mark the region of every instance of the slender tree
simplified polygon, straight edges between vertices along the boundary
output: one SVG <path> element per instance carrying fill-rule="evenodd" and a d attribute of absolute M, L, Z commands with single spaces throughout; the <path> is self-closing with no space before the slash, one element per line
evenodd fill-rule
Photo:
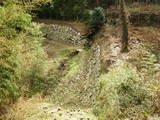
<path fill-rule="evenodd" d="M 95 0 L 97 1 L 97 7 L 99 7 L 99 0 Z"/>
<path fill-rule="evenodd" d="M 125 0 L 121 0 L 120 4 L 121 10 L 121 15 L 122 29 L 122 41 L 121 39 L 122 45 L 121 52 L 128 52 L 128 29 L 127 20 L 127 16 L 125 8 Z"/>

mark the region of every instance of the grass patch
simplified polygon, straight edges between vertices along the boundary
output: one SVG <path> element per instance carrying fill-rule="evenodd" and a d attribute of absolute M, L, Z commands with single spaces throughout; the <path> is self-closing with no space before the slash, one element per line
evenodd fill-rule
<path fill-rule="evenodd" d="M 69 65 L 70 65 L 68 70 L 67 71 L 68 74 L 66 75 L 67 79 L 68 77 L 72 77 L 77 73 L 79 65 L 78 66 L 78 62 L 80 58 L 80 56 L 76 55 L 78 56 L 76 56 L 72 59 L 69 61 Z"/>

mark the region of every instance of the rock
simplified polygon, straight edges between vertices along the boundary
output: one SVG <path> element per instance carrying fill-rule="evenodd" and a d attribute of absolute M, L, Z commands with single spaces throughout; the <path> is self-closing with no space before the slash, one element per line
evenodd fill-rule
<path fill-rule="evenodd" d="M 84 112 L 80 111 L 79 113 L 80 115 L 84 115 Z"/>
<path fill-rule="evenodd" d="M 82 49 L 77 49 L 77 51 L 82 52 L 84 50 Z"/>
<path fill-rule="evenodd" d="M 59 111 L 61 111 L 61 108 L 56 109 Z"/>
<path fill-rule="evenodd" d="M 45 110 L 49 108 L 46 106 L 43 107 L 44 111 Z"/>
<path fill-rule="evenodd" d="M 81 38 L 83 38 L 80 33 L 71 28 L 67 26 L 55 25 L 46 25 L 44 24 L 41 29 L 41 30 L 44 35 L 48 34 L 46 35 L 48 36 L 43 36 L 50 40 L 60 40 L 67 41 L 73 44 L 78 45 L 83 45 L 85 41 L 85 40 Z"/>

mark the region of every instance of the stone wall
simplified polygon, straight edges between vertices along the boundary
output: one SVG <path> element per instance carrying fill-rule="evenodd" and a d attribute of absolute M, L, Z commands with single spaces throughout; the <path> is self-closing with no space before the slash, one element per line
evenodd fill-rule
<path fill-rule="evenodd" d="M 72 28 L 67 26 L 57 25 L 49 25 L 43 24 L 41 30 L 47 39 L 52 40 L 60 40 L 65 41 L 71 43 L 75 45 L 83 45 L 85 41 L 79 32 L 78 32 Z"/>

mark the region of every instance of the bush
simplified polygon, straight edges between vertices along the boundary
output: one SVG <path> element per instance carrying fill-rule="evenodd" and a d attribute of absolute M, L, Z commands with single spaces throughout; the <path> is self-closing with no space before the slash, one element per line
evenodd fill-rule
<path fill-rule="evenodd" d="M 28 96 L 35 94 L 39 92 L 47 92 L 49 86 L 55 87 L 54 86 L 56 83 L 57 82 L 55 77 L 54 77 L 52 73 L 49 74 L 50 70 L 52 66 L 51 62 L 48 59 L 46 55 L 46 54 L 42 48 L 39 48 L 35 50 L 31 52 L 29 52 L 23 56 L 24 61 L 25 62 L 21 64 L 25 67 L 23 69 L 22 67 L 23 77 L 22 75 L 23 79 L 24 80 L 20 81 L 27 84 L 24 86 L 23 86 L 25 89 L 22 88 L 22 93 Z"/>
<path fill-rule="evenodd" d="M 22 9 L 17 6 L 13 4 L 11 6 L 9 3 L 5 6 L 0 8 L 0 104 L 4 104 L 2 105 L 8 104 L 14 101 L 15 101 L 18 96 L 19 92 L 19 88 L 17 83 L 19 82 L 21 78 L 20 73 L 21 73 L 20 68 L 20 61 L 21 63 L 20 54 L 20 48 L 21 42 L 20 38 L 21 38 L 20 34 L 23 30 L 24 33 L 26 27 L 30 24 L 31 20 L 31 19 L 30 15 L 26 14 Z"/>
<path fill-rule="evenodd" d="M 143 78 L 140 77 L 137 73 L 135 68 L 131 65 L 127 63 L 119 62 L 111 68 L 108 74 L 103 75 L 99 78 L 99 82 L 100 88 L 101 88 L 100 93 L 97 98 L 97 104 L 94 111 L 95 114 L 98 115 L 101 120 L 112 119 L 116 120 L 129 118 L 140 119 L 144 119 L 147 115 L 152 113 L 152 104 L 153 106 L 152 100 L 152 96 L 150 92 L 148 92 L 147 86 L 144 82 Z"/>
<path fill-rule="evenodd" d="M 31 22 L 31 16 L 28 14 L 21 8 L 16 5 L 9 5 L 5 7 L 1 7 L 0 10 L 0 36 L 3 36 L 8 38 L 11 39 L 17 36 L 20 32 L 24 32 L 26 31 L 26 27 L 30 26 Z"/>
<path fill-rule="evenodd" d="M 87 25 L 91 32 L 96 32 L 104 25 L 106 20 L 105 15 L 103 8 L 99 7 L 97 8 L 95 8 L 95 9 L 88 12 L 88 16 L 89 16 L 87 20 Z"/>
<path fill-rule="evenodd" d="M 54 76 L 52 80 L 52 73 L 49 77 L 47 73 L 51 70 L 49 66 L 53 67 L 48 63 L 50 62 L 47 58 L 47 56 L 42 45 L 44 39 L 41 31 L 40 30 L 40 26 L 32 22 L 31 21 L 31 16 L 19 6 L 15 4 L 14 4 L 9 3 L 4 6 L 0 8 L 0 104 L 4 104 L 9 103 L 13 101 L 15 101 L 18 96 L 18 94 L 21 95 L 26 94 L 26 91 L 32 94 L 35 93 L 40 92 L 44 89 L 44 85 L 46 89 L 53 80 L 53 84 L 54 82 Z"/>
<path fill-rule="evenodd" d="M 148 75 L 152 76 L 157 73 L 160 69 L 159 59 L 160 61 L 159 53 L 156 53 L 155 49 L 154 51 L 152 47 L 144 45 L 140 51 L 141 56 L 138 61 L 139 63 L 139 67 L 143 72 L 144 74 L 145 72 L 146 76 L 150 76 Z"/>
<path fill-rule="evenodd" d="M 0 38 L 0 105 L 3 104 L 9 104 L 11 102 L 15 101 L 18 95 L 18 88 L 16 84 L 16 83 L 19 79 L 20 81 L 19 59 L 18 61 L 18 51 L 17 46 L 14 41 L 11 41 L 4 38 Z"/>
<path fill-rule="evenodd" d="M 22 46 L 23 47 L 21 57 L 21 65 L 22 79 L 20 83 L 21 93 L 22 95 L 26 96 L 30 96 L 39 92 L 48 92 L 50 85 L 53 89 L 56 84 L 57 84 L 57 80 L 55 76 L 54 77 L 53 72 L 50 72 L 53 67 L 52 64 L 53 66 L 52 60 L 48 60 L 48 57 L 42 46 L 42 44 L 44 41 L 43 35 L 41 31 L 40 32 L 41 25 L 35 24 L 37 23 L 32 23 L 31 25 L 26 28 L 26 32 L 24 37 L 23 35 L 23 39 Z"/>

